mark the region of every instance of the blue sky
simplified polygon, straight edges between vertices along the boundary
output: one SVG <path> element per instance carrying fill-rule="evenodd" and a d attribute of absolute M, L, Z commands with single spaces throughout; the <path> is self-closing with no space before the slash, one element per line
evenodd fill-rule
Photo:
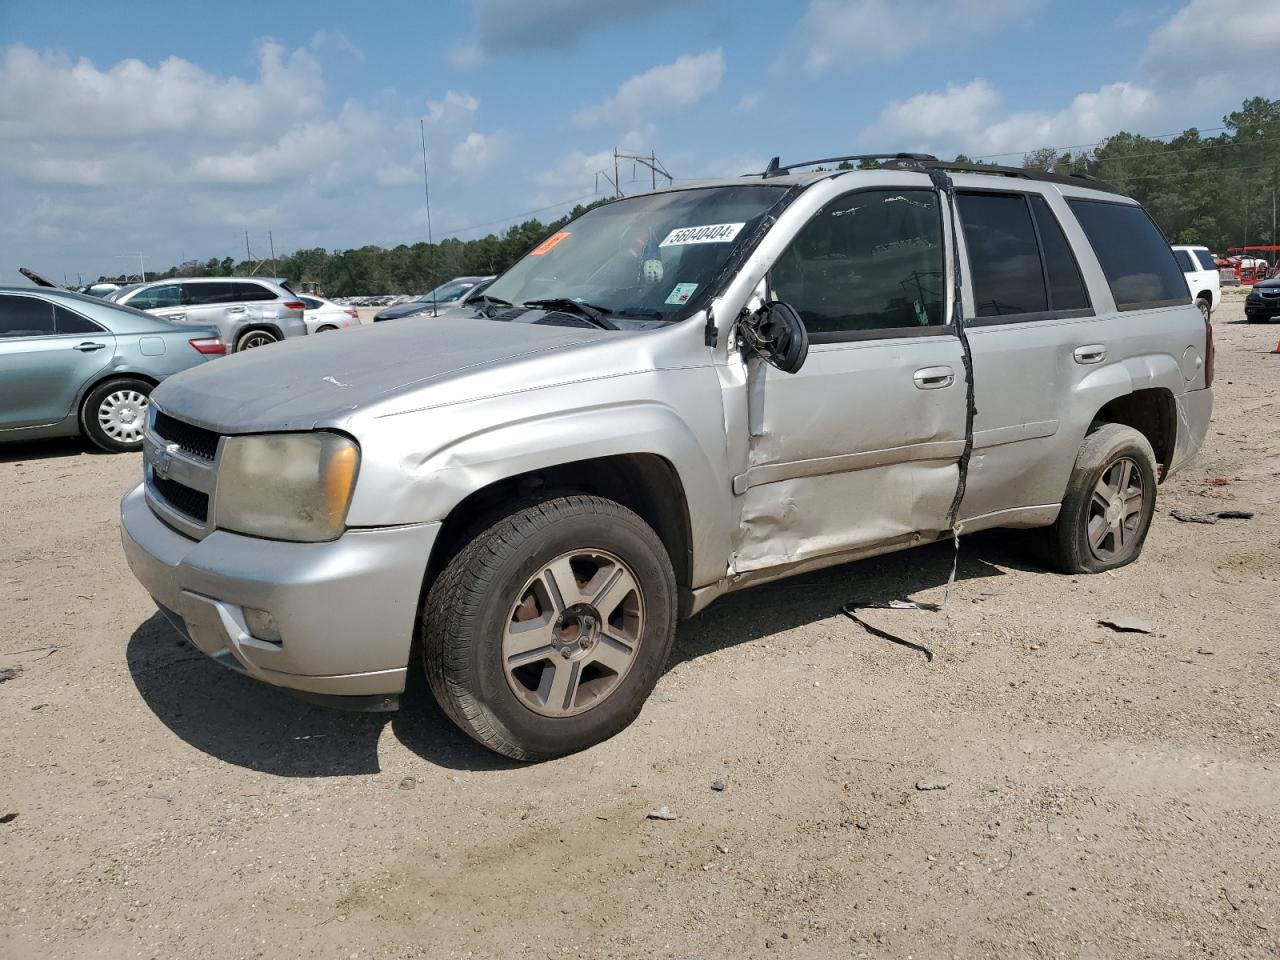
<path fill-rule="evenodd" d="M 270 229 L 280 250 L 389 245 L 425 239 L 418 120 L 426 119 L 435 234 L 475 237 L 530 209 L 546 221 L 592 193 L 613 147 L 657 155 L 677 178 L 742 173 L 779 154 L 792 159 L 863 150 L 927 149 L 945 156 L 1007 154 L 1012 163 L 1033 148 L 1091 142 L 1120 129 L 1152 135 L 1215 125 L 1247 95 L 1280 96 L 1280 72 L 1252 69 L 1280 43 L 1280 4 L 1270 5 L 1249 24 L 1207 0 L 1120 4 L 1098 0 L 804 0 L 800 2 L 480 0 L 404 5 L 394 11 L 331 1 L 193 5 L 136 0 L 127 6 L 76 2 L 0 3 L 0 142 L 0 188 L 8 215 L 0 225 L 0 282 L 16 282 L 19 263 L 59 277 L 117 272 L 130 252 L 161 268 L 180 259 L 243 254 L 246 229 L 255 254 L 264 254 Z M 625 166 L 622 187 L 638 190 Z"/>

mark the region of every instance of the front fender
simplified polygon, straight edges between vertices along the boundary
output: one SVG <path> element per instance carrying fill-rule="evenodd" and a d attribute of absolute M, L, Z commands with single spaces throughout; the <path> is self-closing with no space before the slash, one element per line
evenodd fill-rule
<path fill-rule="evenodd" d="M 670 462 L 683 485 L 690 525 L 694 586 L 722 579 L 729 550 L 728 520 L 731 512 L 724 460 L 724 431 L 720 410 L 695 405 L 689 408 L 707 414 L 705 423 L 690 424 L 671 406 L 645 398 L 619 399 L 579 408 L 556 403 L 552 397 L 535 395 L 506 399 L 468 430 L 465 423 L 480 411 L 441 407 L 383 418 L 358 430 L 364 459 L 347 523 L 353 526 L 376 526 L 444 520 L 467 495 L 501 480 L 545 468 L 616 455 L 651 454 Z M 442 433 L 441 422 L 449 422 L 458 432 Z M 564 401 L 563 391 L 549 391 Z"/>

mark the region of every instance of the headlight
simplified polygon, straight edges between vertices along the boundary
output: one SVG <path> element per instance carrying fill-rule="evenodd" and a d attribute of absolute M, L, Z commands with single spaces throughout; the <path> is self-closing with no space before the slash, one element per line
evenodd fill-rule
<path fill-rule="evenodd" d="M 336 539 L 343 531 L 358 468 L 359 450 L 354 441 L 333 432 L 303 433 L 228 437 L 224 443 L 218 469 L 215 503 L 215 526 L 221 529 L 278 540 L 316 542 Z"/>

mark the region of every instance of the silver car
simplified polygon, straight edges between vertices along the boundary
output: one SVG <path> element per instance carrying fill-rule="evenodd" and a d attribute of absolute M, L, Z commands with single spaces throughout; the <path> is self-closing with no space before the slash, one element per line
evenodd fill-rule
<path fill-rule="evenodd" d="M 515 758 L 540 759 L 580 750 L 625 728 L 662 674 L 677 623 L 725 593 L 810 570 L 992 527 L 1039 528 L 1048 562 L 1073 575 L 1110 570 L 1138 558 L 1155 508 L 1157 484 L 1189 461 L 1203 441 L 1212 411 L 1212 330 L 1195 307 L 1167 242 L 1140 206 L 1092 180 L 989 167 L 971 169 L 901 154 L 872 169 L 795 173 L 775 162 L 763 175 L 681 186 L 596 207 L 548 238 L 487 289 L 487 316 L 363 329 L 230 360 L 168 381 L 156 392 L 146 444 L 144 481 L 122 501 L 123 540 L 130 567 L 175 626 L 218 662 L 267 683 L 364 709 L 395 707 L 415 653 L 444 712 L 481 744 Z"/>
<path fill-rule="evenodd" d="M 215 330 L 178 326 L 130 308 L 107 303 L 95 297 L 47 287 L 0 287 L 0 442 L 83 435 L 99 447 L 110 452 L 137 451 L 142 445 L 148 398 L 155 386 L 166 378 L 226 352 Z"/>
<path fill-rule="evenodd" d="M 304 317 L 305 305 L 281 280 L 254 278 L 176 278 L 131 285 L 108 295 L 109 300 L 149 312 L 175 323 L 212 327 L 218 330 L 230 350 L 237 352 L 274 343 L 289 337 L 303 336 L 308 332 Z"/>

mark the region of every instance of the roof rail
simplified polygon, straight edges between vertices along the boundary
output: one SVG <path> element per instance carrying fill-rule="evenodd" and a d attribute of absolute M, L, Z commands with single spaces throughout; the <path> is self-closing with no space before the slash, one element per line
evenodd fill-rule
<path fill-rule="evenodd" d="M 870 160 L 879 161 L 894 161 L 937 162 L 937 158 L 930 154 L 897 152 L 899 153 L 867 154 L 840 156 L 788 164 L 784 166 L 780 164 L 780 158 L 775 156 L 771 159 L 767 168 L 762 175 L 765 179 L 784 175 L 792 169 L 814 166 L 820 164 Z"/>
<path fill-rule="evenodd" d="M 914 166 L 953 172 L 986 174 L 1047 182 L 1053 182 L 1085 187 L 1113 193 L 1120 193 L 1119 189 L 1112 184 L 1082 173 L 1060 174 L 1032 168 L 1025 168 L 977 163 L 939 161 L 935 159 L 916 163 L 906 162 L 884 164 L 906 170 Z"/>

